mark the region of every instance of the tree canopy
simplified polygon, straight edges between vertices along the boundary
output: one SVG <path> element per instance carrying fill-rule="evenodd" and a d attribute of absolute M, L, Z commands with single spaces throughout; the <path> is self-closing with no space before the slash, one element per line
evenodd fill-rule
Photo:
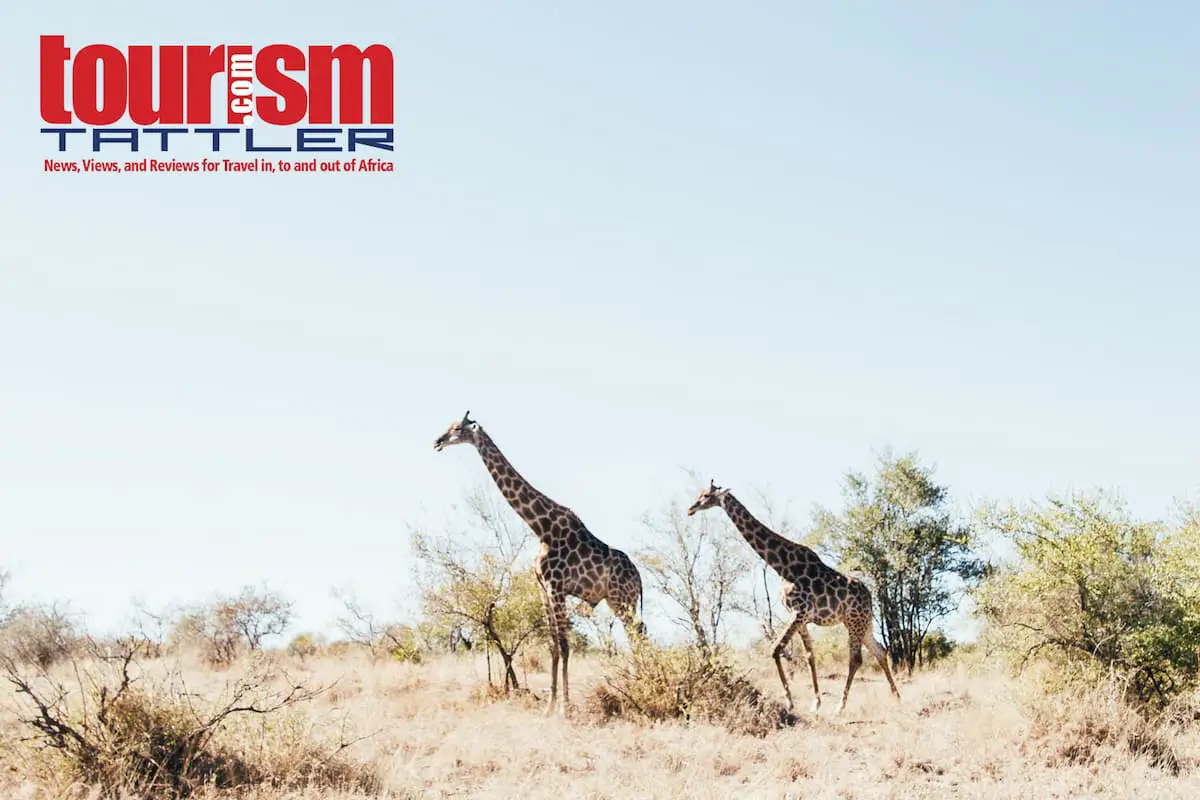
<path fill-rule="evenodd" d="M 1194 508 L 1185 508 L 1177 525 L 1135 519 L 1120 499 L 1104 492 L 1056 497 L 1025 506 L 990 506 L 980 515 L 989 529 L 1015 545 L 1018 560 L 997 572 L 979 591 L 980 610 L 995 628 L 1001 645 L 1021 664 L 1038 655 L 1050 658 L 1064 668 L 1060 673 L 1064 678 L 1095 673 L 1116 674 L 1124 678 L 1132 696 L 1142 702 L 1165 703 L 1171 696 L 1196 684 L 1200 637 L 1200 517 Z"/>
<path fill-rule="evenodd" d="M 911 668 L 922 663 L 925 656 L 924 640 L 938 622 L 957 609 L 965 587 L 982 577 L 983 563 L 973 555 L 971 527 L 957 520 L 950 506 L 948 488 L 935 481 L 932 469 L 921 465 L 915 452 L 898 457 L 887 453 L 879 457 L 874 477 L 853 471 L 844 478 L 845 503 L 840 514 L 818 507 L 813 537 L 834 555 L 843 570 L 867 579 L 873 591 L 882 638 L 894 663 Z"/>

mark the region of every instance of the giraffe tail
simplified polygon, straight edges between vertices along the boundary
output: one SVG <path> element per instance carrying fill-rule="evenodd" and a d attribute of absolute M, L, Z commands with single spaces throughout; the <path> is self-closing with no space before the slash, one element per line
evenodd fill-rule
<path fill-rule="evenodd" d="M 638 574 L 639 584 L 639 618 L 637 626 L 637 630 L 640 636 L 645 637 L 647 633 L 645 622 L 644 607 L 644 587 Z"/>

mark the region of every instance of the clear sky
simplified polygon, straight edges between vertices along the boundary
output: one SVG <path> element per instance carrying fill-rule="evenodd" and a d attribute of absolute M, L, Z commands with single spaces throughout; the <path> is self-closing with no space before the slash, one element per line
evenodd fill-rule
<path fill-rule="evenodd" d="M 67 598 L 99 627 L 119 623 L 136 595 L 157 606 L 263 581 L 296 599 L 301 628 L 324 628 L 337 613 L 329 588 L 348 585 L 377 610 L 414 609 L 407 525 L 444 519 L 462 491 L 487 477 L 471 450 L 432 451 L 432 440 L 468 408 L 538 488 L 576 509 L 599 537 L 626 550 L 642 544 L 639 517 L 686 489 L 685 466 L 738 490 L 766 489 L 804 519 L 814 503 L 837 505 L 844 470 L 868 467 L 881 448 L 918 449 L 966 509 L 985 497 L 1025 499 L 1076 486 L 1120 488 L 1137 513 L 1156 516 L 1200 486 L 1196 307 L 1200 284 L 1200 7 L 1192 3 L 591 3 L 290 3 L 286 12 L 219 0 L 202 4 L 45 2 L 11 4 L 0 27 L 3 152 L 0 207 L 0 565 L 12 571 L 15 600 Z M 387 43 L 396 54 L 397 172 L 387 176 L 72 176 L 41 173 L 53 145 L 38 134 L 37 36 L 61 32 L 69 43 Z"/>

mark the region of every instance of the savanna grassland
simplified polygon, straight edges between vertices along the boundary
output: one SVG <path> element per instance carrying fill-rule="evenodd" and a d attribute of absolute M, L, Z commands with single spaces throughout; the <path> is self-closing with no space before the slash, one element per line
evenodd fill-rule
<path fill-rule="evenodd" d="M 718 720 L 646 720 L 605 716 L 594 691 L 611 665 L 599 654 L 572 659 L 572 710 L 568 718 L 546 718 L 540 713 L 549 678 L 535 652 L 522 661 L 522 679 L 533 691 L 506 696 L 489 686 L 485 659 L 477 654 L 442 657 L 420 663 L 373 660 L 353 650 L 335 656 L 268 653 L 217 670 L 181 655 L 132 662 L 133 683 L 159 706 L 199 718 L 227 703 L 242 676 L 254 675 L 253 697 L 279 699 L 296 686 L 325 690 L 272 713 L 238 713 L 227 716 L 206 747 L 245 780 L 229 780 L 210 768 L 206 785 L 191 786 L 193 797 L 301 798 L 417 797 L 792 797 L 815 798 L 930 797 L 1200 797 L 1200 729 L 1184 717 L 1150 727 L 1103 689 L 1047 695 L 1041 675 L 1016 678 L 978 653 L 963 653 L 901 682 L 902 703 L 894 705 L 881 674 L 869 667 L 860 673 L 844 717 L 833 716 L 845 673 L 838 654 L 824 654 L 819 663 L 824 705 L 816 715 L 807 711 L 810 695 L 803 671 L 792 670 L 799 711 L 793 724 L 773 731 L 732 731 Z M 11 798 L 100 797 L 100 785 L 79 782 L 78 760 L 29 737 L 40 732 L 17 717 L 37 718 L 28 696 L 6 692 L 0 719 L 0 793 Z M 91 685 L 89 676 L 117 678 L 119 664 L 61 663 L 46 671 L 68 688 Z M 767 697 L 778 697 L 778 684 L 768 655 L 759 652 L 735 654 L 735 663 Z M 69 717 L 83 725 L 76 694 Z M 164 718 L 148 727 L 171 727 Z"/>
<path fill-rule="evenodd" d="M 845 715 L 836 715 L 848 662 L 846 630 L 840 626 L 813 631 L 822 707 L 813 714 L 805 647 L 792 638 L 788 665 L 796 710 L 786 708 L 768 643 L 785 652 L 794 617 L 778 616 L 780 587 L 718 515 L 688 514 L 676 503 L 648 520 L 650 544 L 633 555 L 657 607 L 645 637 L 583 602 L 573 609 L 569 629 L 571 708 L 565 717 L 543 715 L 550 683 L 546 614 L 530 565 L 533 535 L 484 492 L 468 496 L 472 516 L 459 529 L 413 531 L 414 579 L 422 611 L 407 623 L 377 616 L 348 592 L 333 591 L 343 604 L 338 641 L 292 630 L 292 602 L 266 586 L 158 612 L 140 606 L 124 634 L 97 638 L 62 605 L 0 605 L 0 797 L 27 798 L 433 798 L 455 797 L 546 798 L 1200 797 L 1200 505 L 1184 504 L 1162 520 L 1143 520 L 1107 493 L 1076 494 L 1021 506 L 988 504 L 969 522 L 947 509 L 947 492 L 912 457 L 883 461 L 874 482 L 851 474 L 844 510 L 820 512 L 807 536 L 873 585 L 877 624 L 902 694 L 898 705 L 872 658 L 858 671 Z M 939 625 L 969 597 L 980 633 L 973 642 L 952 641 Z M 729 621 L 737 615 L 760 629 L 750 650 L 730 648 Z M 987 540 L 1008 541 L 1012 555 L 999 562 L 982 556 Z"/>

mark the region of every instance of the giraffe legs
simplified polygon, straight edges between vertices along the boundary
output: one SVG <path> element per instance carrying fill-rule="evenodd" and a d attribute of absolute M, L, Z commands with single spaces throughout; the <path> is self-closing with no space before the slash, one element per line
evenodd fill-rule
<path fill-rule="evenodd" d="M 778 674 L 790 709 L 795 708 L 782 661 L 782 655 L 792 636 L 806 624 L 801 616 L 797 615 L 777 639 L 773 648 L 772 655 L 776 665 Z M 816 683 L 815 670 L 813 674 L 814 687 Z M 802 637 L 807 639 L 808 635 L 806 630 Z"/>
<path fill-rule="evenodd" d="M 799 633 L 806 652 L 806 659 L 811 676 L 814 699 L 811 709 L 811 713 L 815 713 L 819 710 L 821 703 L 815 660 L 815 655 L 814 646 L 807 625 L 801 625 L 799 629 Z"/>
<path fill-rule="evenodd" d="M 847 679 L 840 703 L 834 715 L 840 715 L 844 712 L 847 702 L 849 692 L 855 675 L 862 663 L 863 634 L 852 630 L 849 634 L 849 661 Z"/>
<path fill-rule="evenodd" d="M 554 610 L 552 596 L 545 586 L 538 582 L 542 590 L 543 602 L 547 617 L 548 635 L 550 647 L 551 663 L 551 683 L 550 694 L 544 715 L 548 716 L 552 714 L 557 704 L 559 661 L 559 641 L 557 631 L 557 616 Z"/>
<path fill-rule="evenodd" d="M 562 700 L 559 712 L 565 716 L 569 700 L 569 687 L 568 670 L 569 648 L 568 637 L 570 626 L 567 610 L 566 599 L 562 594 L 552 595 L 552 610 L 556 617 L 555 631 L 558 641 L 558 648 L 560 652 L 562 671 Z"/>
<path fill-rule="evenodd" d="M 868 619 L 864 628 L 849 630 L 849 651 L 850 655 L 847 679 L 840 704 L 836 714 L 841 715 L 845 709 L 851 685 L 856 672 L 863 664 L 862 649 L 865 645 L 870 648 L 888 682 L 891 693 L 895 700 L 899 702 L 900 696 L 891 672 L 886 651 L 875 638 L 871 628 L 872 622 Z"/>
<path fill-rule="evenodd" d="M 551 654 L 551 686 L 550 695 L 545 712 L 546 717 L 552 715 L 557 709 L 561 714 L 565 714 L 569 698 L 568 667 L 569 650 L 568 639 L 569 624 L 567 614 L 565 596 L 561 593 L 543 589 L 548 624 Z M 558 677 L 560 660 L 562 667 L 562 703 L 558 704 Z"/>
<path fill-rule="evenodd" d="M 874 636 L 872 632 L 868 630 L 866 641 L 868 645 L 885 675 L 889 684 L 891 692 L 896 701 L 900 701 L 900 696 L 892 675 L 890 668 L 888 655 L 886 651 Z"/>

